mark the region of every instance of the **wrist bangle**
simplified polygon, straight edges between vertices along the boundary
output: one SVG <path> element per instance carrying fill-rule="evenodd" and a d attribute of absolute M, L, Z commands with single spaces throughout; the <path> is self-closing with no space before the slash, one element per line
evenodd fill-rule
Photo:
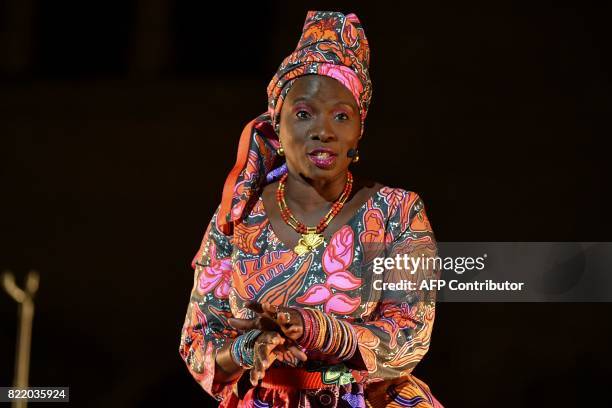
<path fill-rule="evenodd" d="M 336 337 L 333 332 L 333 324 L 329 315 L 325 314 L 323 316 L 325 320 L 327 330 L 326 331 L 324 339 L 324 343 L 321 349 L 322 353 L 326 354 L 330 354 L 331 349 L 332 350 L 335 343 Z"/>
<path fill-rule="evenodd" d="M 323 313 L 313 308 L 312 312 L 316 320 L 318 325 L 319 331 L 318 335 L 313 346 L 314 349 L 320 350 L 323 346 L 325 339 L 325 337 L 328 331 L 326 326 L 326 322 L 324 316 L 323 318 Z"/>
<path fill-rule="evenodd" d="M 250 331 L 237 337 L 231 345 L 230 353 L 234 361 L 243 368 L 249 369 L 253 367 L 254 357 L 254 352 L 253 348 L 256 338 L 261 334 L 261 330 L 250 330 Z"/>

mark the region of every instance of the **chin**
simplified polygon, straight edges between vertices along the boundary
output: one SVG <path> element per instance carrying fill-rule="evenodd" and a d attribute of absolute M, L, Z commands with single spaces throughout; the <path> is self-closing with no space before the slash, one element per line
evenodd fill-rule
<path fill-rule="evenodd" d="M 344 169 L 337 165 L 329 168 L 321 168 L 314 166 L 310 166 L 301 173 L 304 177 L 315 180 L 331 180 L 337 177 L 349 168 Z"/>

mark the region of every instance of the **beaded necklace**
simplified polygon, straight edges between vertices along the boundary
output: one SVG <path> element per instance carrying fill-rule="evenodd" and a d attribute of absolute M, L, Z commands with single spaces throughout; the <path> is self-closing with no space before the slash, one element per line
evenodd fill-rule
<path fill-rule="evenodd" d="M 276 197 L 280 210 L 281 216 L 285 222 L 301 235 L 297 245 L 294 248 L 294 252 L 299 255 L 307 253 L 324 243 L 324 238 L 321 233 L 325 230 L 331 221 L 342 209 L 352 190 L 353 177 L 350 171 L 347 171 L 347 179 L 343 191 L 338 199 L 332 203 L 332 206 L 325 216 L 321 218 L 316 227 L 308 227 L 294 217 L 288 206 L 285 199 L 285 185 L 288 175 L 286 172 L 279 182 Z"/>

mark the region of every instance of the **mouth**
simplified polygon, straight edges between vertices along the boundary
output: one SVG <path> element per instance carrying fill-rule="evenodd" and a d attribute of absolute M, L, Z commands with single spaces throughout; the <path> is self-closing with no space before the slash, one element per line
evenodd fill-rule
<path fill-rule="evenodd" d="M 314 163 L 317 167 L 325 169 L 330 168 L 334 165 L 337 155 L 333 150 L 325 148 L 318 148 L 311 151 L 307 154 L 309 159 Z"/>

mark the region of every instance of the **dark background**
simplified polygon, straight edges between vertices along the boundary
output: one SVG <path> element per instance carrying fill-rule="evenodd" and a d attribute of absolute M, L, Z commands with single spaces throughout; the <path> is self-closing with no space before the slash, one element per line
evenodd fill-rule
<path fill-rule="evenodd" d="M 60 1 L 0 0 L 0 186 L 0 269 L 12 269 L 21 280 L 30 267 L 41 272 L 33 338 L 30 384 L 40 386 L 70 386 L 73 406 L 205 406 L 211 401 L 189 375 L 177 351 L 193 275 L 189 265 L 220 196 L 224 179 L 233 164 L 242 125 L 266 109 L 266 86 L 282 59 L 295 48 L 307 9 L 355 11 L 365 27 L 372 51 L 371 71 L 374 93 L 356 173 L 366 174 L 386 184 L 416 191 L 423 197 L 438 241 L 610 241 L 609 152 L 604 140 L 610 137 L 610 10 L 577 1 L 560 5 L 485 1 L 451 6 L 425 5 L 421 2 L 311 2 L 306 8 L 294 2 L 247 3 L 170 1 Z M 610 381 L 611 304 L 439 304 L 431 349 L 415 371 L 446 407 L 501 407 L 607 405 Z M 0 293 L 0 385 L 12 384 L 17 306 L 6 294 Z"/>

